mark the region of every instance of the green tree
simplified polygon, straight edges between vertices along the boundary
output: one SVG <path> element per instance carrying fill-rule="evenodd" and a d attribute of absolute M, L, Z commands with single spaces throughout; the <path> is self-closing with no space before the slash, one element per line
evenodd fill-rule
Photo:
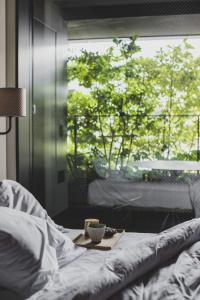
<path fill-rule="evenodd" d="M 200 67 L 200 58 L 194 58 L 191 52 L 191 46 L 185 39 L 180 46 L 160 49 L 156 56 L 152 58 L 141 57 L 136 37 L 133 37 L 127 40 L 113 39 L 113 45 L 102 54 L 97 52 L 90 52 L 83 50 L 79 56 L 69 57 L 67 65 L 67 78 L 68 82 L 76 81 L 80 89 L 69 91 L 68 96 L 67 108 L 68 142 L 67 153 L 71 163 L 71 168 L 77 172 L 85 172 L 86 167 L 92 169 L 94 158 L 101 158 L 102 163 L 109 169 L 120 169 L 126 167 L 130 160 L 163 158 L 186 159 L 191 159 L 197 136 L 197 117 L 179 116 L 200 113 L 199 95 L 200 77 L 199 73 Z"/>
<path fill-rule="evenodd" d="M 191 52 L 192 46 L 185 40 L 183 40 L 182 44 L 176 47 L 171 47 L 169 46 L 165 49 L 160 49 L 159 53 L 153 58 L 157 61 L 159 68 L 159 75 L 157 79 L 159 91 L 159 102 L 161 105 L 161 113 L 168 115 L 166 131 L 166 142 L 165 147 L 168 148 L 167 155 L 168 158 L 175 158 L 179 157 L 183 159 L 191 159 L 191 150 L 194 148 L 197 141 L 197 127 L 198 117 L 193 115 L 198 115 L 200 112 L 200 104 L 199 100 L 200 92 L 200 62 L 199 58 L 194 58 Z"/>

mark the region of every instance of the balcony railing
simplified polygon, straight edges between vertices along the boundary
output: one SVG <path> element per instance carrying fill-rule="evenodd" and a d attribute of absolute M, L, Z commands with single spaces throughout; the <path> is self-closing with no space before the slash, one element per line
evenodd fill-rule
<path fill-rule="evenodd" d="M 71 145 L 70 150 L 75 159 L 80 155 L 90 156 L 99 155 L 105 158 L 109 165 L 114 163 L 116 167 L 131 158 L 135 160 L 152 159 L 162 159 L 193 160 L 200 161 L 200 115 L 190 114 L 173 115 L 161 114 L 156 115 L 138 114 L 135 115 L 121 114 L 119 115 L 83 115 L 81 116 L 75 115 L 67 117 L 67 130 L 68 142 Z"/>
<path fill-rule="evenodd" d="M 97 115 L 68 115 L 67 120 L 67 156 L 69 172 L 75 180 L 76 185 L 78 184 L 81 192 L 78 198 L 82 197 L 87 200 L 87 188 L 90 182 L 98 176 L 107 178 L 106 175 L 107 170 L 120 172 L 130 179 L 137 178 L 137 174 L 128 166 L 133 166 L 135 161 L 156 160 L 200 161 L 200 115 L 190 114 L 169 115 L 165 114 L 151 115 L 138 114 L 134 115 L 123 114 L 117 115 Z M 159 178 L 165 178 L 166 182 L 175 183 L 186 182 L 199 176 L 199 170 L 190 172 L 189 177 L 184 174 L 177 171 L 172 172 L 159 170 L 158 171 L 140 174 L 140 178 L 145 181 L 152 181 Z M 73 194 L 72 199 L 76 198 Z"/>

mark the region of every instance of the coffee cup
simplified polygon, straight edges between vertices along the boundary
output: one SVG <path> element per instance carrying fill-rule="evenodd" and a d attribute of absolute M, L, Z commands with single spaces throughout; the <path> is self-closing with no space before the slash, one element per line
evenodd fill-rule
<path fill-rule="evenodd" d="M 84 231 L 86 238 L 88 235 L 88 226 L 94 224 L 99 224 L 99 219 L 89 218 L 90 219 L 85 219 L 84 227 Z"/>
<path fill-rule="evenodd" d="M 105 233 L 106 225 L 104 224 L 90 224 L 87 229 L 88 231 L 89 237 L 90 237 L 92 242 L 95 243 L 100 243 L 103 238 Z"/>

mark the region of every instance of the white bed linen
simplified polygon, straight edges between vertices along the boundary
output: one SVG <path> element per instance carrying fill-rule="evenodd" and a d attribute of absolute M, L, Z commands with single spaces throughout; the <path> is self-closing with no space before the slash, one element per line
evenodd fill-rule
<path fill-rule="evenodd" d="M 86 271 L 88 276 L 90 276 L 90 271 L 95 269 L 98 270 L 98 269 L 106 258 L 110 255 L 111 251 L 105 251 L 87 250 L 84 248 L 80 248 L 81 251 L 79 253 L 75 251 L 74 256 L 74 260 L 68 265 L 64 264 L 60 266 L 60 271 L 54 279 L 55 281 L 47 286 L 42 290 L 31 297 L 25 299 L 36 300 L 42 298 L 43 300 L 50 299 L 54 299 L 54 295 L 53 293 L 49 299 L 49 289 L 52 289 L 52 286 L 56 285 L 55 297 L 61 300 L 62 299 L 63 287 L 65 290 L 65 284 L 67 290 L 67 286 L 75 283 L 79 284 L 86 275 Z M 136 243 L 140 241 L 145 238 L 149 237 L 154 236 L 154 234 L 146 233 L 125 233 L 119 241 L 112 251 L 114 253 L 116 250 L 124 247 L 124 245 L 128 246 L 129 243 L 134 241 Z M 24 300 L 25 298 L 18 295 L 13 292 L 0 287 L 0 299 L 5 300 Z M 83 231 L 80 230 L 67 229 L 65 235 L 73 240 L 77 236 Z M 63 299 L 67 300 L 67 297 Z M 66 280 L 63 281 L 64 277 Z M 61 276 L 63 278 L 61 281 Z"/>
<path fill-rule="evenodd" d="M 39 218 L 31 216 L 25 213 L 4 207 L 0 207 L 0 285 L 16 292 L 24 296 L 31 295 L 40 289 L 53 278 L 54 274 L 58 269 L 58 262 L 56 254 L 56 246 L 59 247 L 58 242 L 60 241 L 53 231 L 53 234 L 45 221 Z"/>
<path fill-rule="evenodd" d="M 106 180 L 96 180 L 89 184 L 88 195 L 88 203 L 92 205 L 109 207 L 118 206 L 130 206 L 144 208 L 154 208 L 169 209 L 186 210 L 191 211 L 193 210 L 190 197 L 189 184 L 175 184 L 147 182 L 133 182 L 126 180 L 122 181 Z"/>
<path fill-rule="evenodd" d="M 43 287 L 48 282 L 52 280 L 55 274 L 61 267 L 65 266 L 83 253 L 85 249 L 78 247 L 72 242 L 70 238 L 59 231 L 45 220 L 28 214 L 23 212 L 5 207 L 0 207 L 0 285 L 5 288 L 12 290 L 23 296 L 31 295 Z"/>
<path fill-rule="evenodd" d="M 126 248 L 134 242 L 137 243 L 146 238 L 154 236 L 154 234 L 146 233 L 125 233 L 111 251 L 87 250 L 83 253 L 77 258 L 69 264 L 60 269 L 59 273 L 54 277 L 54 281 L 43 289 L 28 299 L 29 300 L 63 300 L 67 300 L 68 290 L 74 289 L 78 290 L 80 286 L 84 285 L 84 281 L 100 270 L 106 259 L 121 249 Z M 70 230 L 67 235 L 73 239 L 82 231 L 78 230 Z"/>
<path fill-rule="evenodd" d="M 20 184 L 15 181 L 6 179 L 0 182 L 0 206 L 7 207 L 20 211 L 24 212 L 37 217 L 44 219 L 50 224 L 57 228 L 57 229 L 61 231 L 64 230 L 63 227 L 56 224 L 54 222 L 48 215 L 46 210 L 44 209 L 33 195 L 32 193 L 31 193 Z"/>
<path fill-rule="evenodd" d="M 113 250 L 105 252 L 91 250 L 87 251 L 77 259 L 59 272 L 52 285 L 47 286 L 28 300 L 106 300 L 125 300 L 129 299 L 134 300 L 145 299 L 152 300 L 179 300 L 188 299 L 195 300 L 200 299 L 200 287 L 199 272 L 200 264 L 199 260 L 200 250 L 200 219 L 197 218 L 183 223 L 176 226 L 159 234 L 149 236 L 143 239 L 140 234 L 138 242 L 132 239 L 133 235 L 125 234 L 118 244 Z"/>

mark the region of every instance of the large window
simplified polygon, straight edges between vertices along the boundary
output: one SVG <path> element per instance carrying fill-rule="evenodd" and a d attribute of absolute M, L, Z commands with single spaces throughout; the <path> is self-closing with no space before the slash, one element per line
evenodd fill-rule
<path fill-rule="evenodd" d="M 195 37 L 168 37 L 137 39 L 136 37 L 125 39 L 76 41 L 70 44 L 69 50 L 68 73 L 68 158 L 71 169 L 76 176 L 94 175 L 94 171 L 101 176 L 109 176 L 109 172 L 119 170 L 129 177 L 135 176 L 134 161 L 143 160 L 199 160 L 199 124 L 200 104 L 198 100 L 200 95 L 200 57 L 199 53 L 200 37 Z"/>
<path fill-rule="evenodd" d="M 67 74 L 68 86 L 67 119 L 67 151 L 68 173 L 70 177 L 69 186 L 70 205 L 79 204 L 107 210 L 99 216 L 104 220 L 108 209 L 114 210 L 106 222 L 114 226 L 119 226 L 132 230 L 148 230 L 134 227 L 140 223 L 142 227 L 147 222 L 144 214 L 135 224 L 136 212 L 148 211 L 151 225 L 152 212 L 158 212 L 160 219 L 160 225 L 152 230 L 160 230 L 178 222 L 172 218 L 166 226 L 165 218 L 161 213 L 180 211 L 192 214 L 195 198 L 195 187 L 199 180 L 200 162 L 200 90 L 200 55 L 199 50 L 200 36 L 188 36 L 140 38 L 135 36 L 130 38 L 101 39 L 70 42 Z"/>

